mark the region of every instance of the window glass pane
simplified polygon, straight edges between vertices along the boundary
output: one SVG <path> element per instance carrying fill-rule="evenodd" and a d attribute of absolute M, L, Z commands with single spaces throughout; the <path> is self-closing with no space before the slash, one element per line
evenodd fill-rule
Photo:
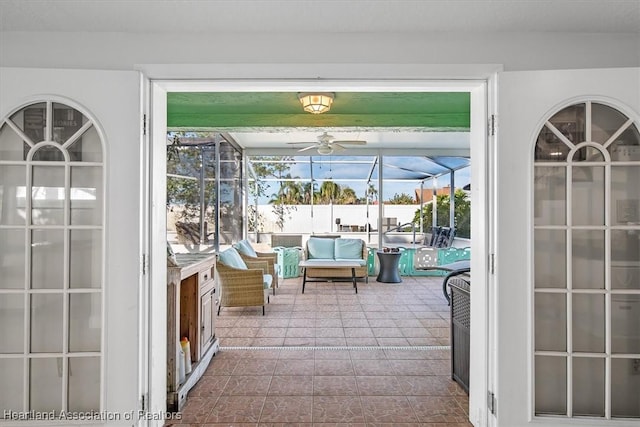
<path fill-rule="evenodd" d="M 624 131 L 608 148 L 613 161 L 636 161 L 640 160 L 640 133 L 635 125 L 632 125 Z"/>
<path fill-rule="evenodd" d="M 638 374 L 640 368 L 638 359 L 619 359 L 615 358 L 611 360 L 612 392 L 612 397 L 611 401 L 612 411 L 612 417 L 631 418 L 640 418 L 640 404 L 638 400 L 640 393 L 640 374 Z"/>
<path fill-rule="evenodd" d="M 216 174 L 216 159 L 215 146 L 210 145 L 213 141 L 213 136 L 207 145 L 168 145 L 167 150 L 167 219 L 168 241 L 175 243 L 174 250 L 179 253 L 192 251 L 205 250 L 214 244 L 216 214 L 215 209 L 215 202 L 217 193 L 215 180 Z M 200 212 L 204 209 L 204 235 L 202 236 L 203 246 L 193 246 L 200 244 L 201 237 Z M 204 167 L 204 199 L 201 190 L 201 173 Z"/>
<path fill-rule="evenodd" d="M 578 357 L 573 359 L 573 416 L 580 416 L 603 417 L 605 408 L 604 402 L 605 398 L 605 362 L 604 358 L 582 358 Z"/>
<path fill-rule="evenodd" d="M 0 419 L 6 419 L 5 411 L 23 412 L 23 395 L 24 393 L 23 380 L 25 376 L 24 367 L 24 361 L 21 359 L 4 359 L 0 358 L 0 377 L 6 386 L 0 387 Z"/>
<path fill-rule="evenodd" d="M 31 352 L 61 352 L 63 348 L 63 298 L 62 294 L 32 294 L 30 311 L 31 317 Z"/>
<path fill-rule="evenodd" d="M 573 230 L 572 235 L 572 287 L 575 289 L 604 289 L 604 273 L 605 269 L 604 260 L 605 256 L 604 247 L 605 233 L 601 230 Z"/>
<path fill-rule="evenodd" d="M 572 169 L 572 219 L 573 225 L 604 225 L 604 167 L 573 166 Z"/>
<path fill-rule="evenodd" d="M 535 148 L 535 161 L 554 162 L 562 162 L 566 161 L 570 148 L 567 144 L 559 139 L 552 131 L 549 127 L 544 125 L 538 136 Z"/>
<path fill-rule="evenodd" d="M 64 235 L 63 230 L 50 229 L 32 230 L 31 249 L 31 288 L 36 289 L 59 289 L 63 287 Z"/>
<path fill-rule="evenodd" d="M 94 125 L 88 129 L 76 143 L 69 148 L 74 153 L 76 158 L 85 162 L 102 162 L 102 146 L 99 134 Z M 81 144 L 80 147 L 76 147 L 77 144 Z M 88 119 L 84 118 L 84 122 Z"/>
<path fill-rule="evenodd" d="M 534 216 L 536 225 L 562 225 L 566 224 L 566 168 L 562 167 L 543 167 L 539 166 L 534 168 Z"/>
<path fill-rule="evenodd" d="M 558 293 L 549 293 L 535 292 L 535 351 L 566 351 L 567 347 L 566 342 L 566 295 Z"/>
<path fill-rule="evenodd" d="M 100 351 L 101 333 L 101 294 L 95 293 L 88 294 L 74 293 L 69 295 L 69 351 L 77 352 L 86 351 Z"/>
<path fill-rule="evenodd" d="M 63 151 L 60 146 L 56 144 L 50 145 L 44 145 L 35 149 L 33 153 L 32 160 L 37 161 L 50 161 L 61 162 L 65 161 Z"/>
<path fill-rule="evenodd" d="M 617 295 L 613 294 L 611 300 L 612 322 L 611 320 L 612 350 L 613 353 L 625 353 L 640 354 L 640 295 Z"/>
<path fill-rule="evenodd" d="M 24 160 L 25 151 L 23 139 L 6 123 L 0 127 L 0 160 L 5 160 L 20 161 Z"/>
<path fill-rule="evenodd" d="M 17 126 L 21 130 L 29 137 L 34 144 L 48 139 L 48 135 L 45 135 L 46 129 L 46 103 L 41 103 L 33 104 L 15 113 L 11 117 L 11 119 Z M 25 143 L 25 153 L 28 148 Z"/>
<path fill-rule="evenodd" d="M 551 161 L 565 161 L 570 150 L 569 144 L 577 144 L 584 141 L 585 131 L 584 118 L 585 104 L 578 104 L 564 109 L 559 112 L 550 119 L 548 123 L 544 125 L 539 134 L 535 149 L 535 160 L 548 162 Z M 553 130 L 551 126 L 555 128 L 559 134 L 564 135 L 561 139 Z"/>
<path fill-rule="evenodd" d="M 574 162 L 588 161 L 589 162 L 600 162 L 604 161 L 604 157 L 601 151 L 595 147 L 589 146 L 584 146 L 576 150 L 572 158 Z"/>
<path fill-rule="evenodd" d="M 24 295 L 20 294 L 5 294 L 0 297 L 0 338 L 0 354 L 13 353 L 23 353 L 24 349 Z"/>
<path fill-rule="evenodd" d="M 0 165 L 0 225 L 24 225 L 26 221 L 25 209 L 26 205 L 26 175 L 24 166 L 18 166 Z"/>
<path fill-rule="evenodd" d="M 566 415 L 567 411 L 567 363 L 565 357 L 535 356 L 535 411 L 536 415 Z"/>
<path fill-rule="evenodd" d="M 71 225 L 102 225 L 103 190 L 102 167 L 73 167 L 71 170 L 71 187 L 70 191 L 71 217 Z"/>
<path fill-rule="evenodd" d="M 629 119 L 617 110 L 604 104 L 596 103 L 591 103 L 592 113 L 592 130 L 591 141 L 603 144 L 608 141 L 611 136 Z"/>
<path fill-rule="evenodd" d="M 91 412 L 100 410 L 100 359 L 97 357 L 73 357 L 69 359 L 68 410 L 72 412 Z"/>
<path fill-rule="evenodd" d="M 77 110 L 63 104 L 53 103 L 53 117 L 52 140 L 61 145 L 65 144 L 82 126 L 84 121 L 83 115 Z M 77 161 L 81 160 L 81 154 L 82 138 L 67 147 L 70 161 Z"/>
<path fill-rule="evenodd" d="M 563 230 L 554 230 L 536 229 L 534 234 L 535 244 L 534 249 L 535 263 L 535 288 L 566 288 L 566 232 Z"/>
<path fill-rule="evenodd" d="M 572 315 L 573 323 L 573 352 L 589 352 L 600 353 L 605 351 L 605 310 L 604 295 L 590 294 L 578 294 L 574 293 L 572 297 L 573 303 Z"/>
<path fill-rule="evenodd" d="M 70 264 L 69 268 L 70 276 L 70 288 L 100 288 L 102 281 L 102 234 L 101 230 L 70 230 Z"/>
<path fill-rule="evenodd" d="M 615 225 L 635 225 L 640 224 L 640 185 L 630 185 L 630 183 L 640 183 L 640 167 L 636 166 L 611 166 L 611 193 L 612 223 Z"/>
<path fill-rule="evenodd" d="M 563 109 L 554 115 L 549 121 L 553 125 L 571 142 L 576 145 L 581 142 L 585 141 L 585 128 L 586 104 L 576 104 Z"/>
<path fill-rule="evenodd" d="M 220 222 L 219 245 L 229 245 L 234 242 L 242 239 L 243 219 L 242 211 L 243 201 L 242 183 L 241 153 L 226 141 L 222 141 L 219 146 L 220 148 L 220 202 Z"/>
<path fill-rule="evenodd" d="M 0 266 L 0 288 L 9 289 L 23 289 L 25 284 L 25 230 L 19 229 L 0 229 Z"/>
<path fill-rule="evenodd" d="M 30 390 L 29 409 L 38 412 L 47 412 L 54 411 L 58 412 L 61 410 L 62 396 L 62 384 L 63 358 L 35 358 L 30 360 Z"/>
<path fill-rule="evenodd" d="M 32 204 L 32 224 L 37 225 L 64 225 L 64 211 L 66 195 L 65 188 L 65 171 L 64 167 L 42 166 L 34 166 L 32 169 L 33 173 L 31 194 Z"/>
<path fill-rule="evenodd" d="M 640 289 L 640 232 L 633 230 L 611 230 L 611 277 L 612 289 Z"/>

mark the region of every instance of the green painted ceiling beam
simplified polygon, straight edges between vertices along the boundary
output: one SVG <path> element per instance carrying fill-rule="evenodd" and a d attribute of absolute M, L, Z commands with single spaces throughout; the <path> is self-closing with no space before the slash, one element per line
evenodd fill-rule
<path fill-rule="evenodd" d="M 222 128 L 311 127 L 389 127 L 430 128 L 436 130 L 468 130 L 470 125 L 470 94 L 462 92 L 385 92 L 381 93 L 359 92 L 337 93 L 331 110 L 325 114 L 313 115 L 303 111 L 295 92 L 248 92 L 198 93 L 168 93 L 167 115 L 168 127 L 173 129 L 204 128 L 218 129 Z"/>

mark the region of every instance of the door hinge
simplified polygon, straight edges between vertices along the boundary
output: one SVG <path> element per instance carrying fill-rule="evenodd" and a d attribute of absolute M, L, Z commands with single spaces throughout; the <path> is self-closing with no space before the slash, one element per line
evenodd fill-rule
<path fill-rule="evenodd" d="M 492 114 L 489 119 L 488 128 L 490 137 L 495 135 L 496 125 L 496 116 L 493 114 Z"/>
<path fill-rule="evenodd" d="M 143 135 L 147 135 L 147 115 L 145 114 L 143 114 L 143 127 L 142 132 L 143 130 Z"/>
<path fill-rule="evenodd" d="M 142 256 L 142 274 L 145 275 L 146 275 L 147 269 L 147 256 L 148 255 L 144 254 Z"/>
<path fill-rule="evenodd" d="M 490 391 L 488 391 L 487 399 L 487 403 L 489 411 L 494 415 L 496 414 L 497 406 L 497 401 L 494 393 Z"/>
<path fill-rule="evenodd" d="M 494 274 L 495 272 L 495 254 L 491 253 L 493 254 L 490 254 L 490 258 L 489 262 L 490 264 L 489 266 L 490 274 Z"/>
<path fill-rule="evenodd" d="M 147 411 L 148 399 L 146 394 L 142 394 L 144 395 L 141 395 L 141 411 L 145 412 Z"/>

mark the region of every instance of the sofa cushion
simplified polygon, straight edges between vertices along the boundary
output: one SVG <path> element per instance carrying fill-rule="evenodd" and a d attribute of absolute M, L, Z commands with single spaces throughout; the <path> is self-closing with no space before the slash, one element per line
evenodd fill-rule
<path fill-rule="evenodd" d="M 334 255 L 336 259 L 344 259 L 348 260 L 355 259 L 362 259 L 363 249 L 363 244 L 362 240 L 358 239 L 342 238 L 336 238 L 335 241 L 335 255 Z"/>
<path fill-rule="evenodd" d="M 319 258 L 326 259 L 334 259 L 334 239 L 326 238 L 318 238 L 310 237 L 307 243 L 307 259 L 315 259 Z"/>
<path fill-rule="evenodd" d="M 239 269 L 247 269 L 247 266 L 235 248 L 231 247 L 219 253 L 219 261 L 228 266 Z"/>
<path fill-rule="evenodd" d="M 234 244 L 233 243 L 233 247 L 240 253 L 247 256 L 253 257 L 257 257 L 257 253 L 256 252 L 251 245 L 248 240 L 244 239 Z"/>

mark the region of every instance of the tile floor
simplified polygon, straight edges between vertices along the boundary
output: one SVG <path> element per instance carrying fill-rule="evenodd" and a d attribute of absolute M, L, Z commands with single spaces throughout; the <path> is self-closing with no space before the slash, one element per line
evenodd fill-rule
<path fill-rule="evenodd" d="M 221 348 L 202 378 L 190 392 L 180 420 L 168 421 L 166 425 L 190 426 L 383 426 L 468 427 L 468 396 L 450 376 L 449 310 L 441 290 L 442 278 L 404 277 L 401 284 L 383 284 L 370 277 L 369 284 L 359 281 L 356 295 L 350 283 L 309 283 L 302 295 L 300 277 L 282 280 L 263 317 L 260 308 L 223 308 L 215 326 Z"/>

